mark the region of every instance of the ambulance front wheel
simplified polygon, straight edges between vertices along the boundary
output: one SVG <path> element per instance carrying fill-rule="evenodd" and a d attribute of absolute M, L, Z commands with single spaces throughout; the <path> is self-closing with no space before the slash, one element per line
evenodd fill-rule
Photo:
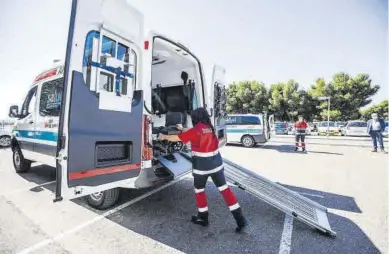
<path fill-rule="evenodd" d="M 19 173 L 24 173 L 28 171 L 31 167 L 31 161 L 25 159 L 19 147 L 15 147 L 13 150 L 13 164 L 16 172 Z"/>
<path fill-rule="evenodd" d="M 119 188 L 115 188 L 115 189 L 106 190 L 101 192 L 95 193 L 88 196 L 86 196 L 86 200 L 89 205 L 94 208 L 101 210 L 106 209 L 112 206 L 118 201 L 119 197 L 120 190 Z"/>
<path fill-rule="evenodd" d="M 241 141 L 244 147 L 253 147 L 255 145 L 255 141 L 253 137 L 249 135 L 244 135 L 246 136 L 243 136 Z"/>

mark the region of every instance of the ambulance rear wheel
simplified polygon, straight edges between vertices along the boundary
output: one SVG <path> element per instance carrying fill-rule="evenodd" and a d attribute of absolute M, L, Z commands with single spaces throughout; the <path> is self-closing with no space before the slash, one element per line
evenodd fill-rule
<path fill-rule="evenodd" d="M 243 136 L 241 141 L 244 147 L 248 147 L 249 148 L 254 146 L 255 145 L 255 141 L 253 137 L 249 135 L 244 135 L 246 136 Z"/>
<path fill-rule="evenodd" d="M 114 188 L 116 189 L 112 189 L 94 193 L 86 197 L 86 200 L 89 205 L 94 208 L 101 210 L 106 209 L 112 206 L 118 201 L 119 197 L 120 189 L 118 188 Z"/>
<path fill-rule="evenodd" d="M 31 167 L 31 161 L 25 159 L 19 147 L 15 147 L 13 150 L 13 164 L 16 172 L 19 173 L 24 173 L 28 171 Z"/>

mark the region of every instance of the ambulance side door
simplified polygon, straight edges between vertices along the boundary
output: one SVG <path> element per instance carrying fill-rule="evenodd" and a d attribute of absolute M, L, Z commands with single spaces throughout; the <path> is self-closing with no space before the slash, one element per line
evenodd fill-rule
<path fill-rule="evenodd" d="M 143 92 L 140 88 L 141 80 L 141 61 L 144 37 L 143 32 L 144 22 L 143 17 L 139 12 L 128 4 L 126 0 L 73 0 L 70 21 L 64 72 L 64 81 L 59 126 L 57 149 L 57 181 L 56 200 L 71 199 L 122 186 L 132 186 L 142 167 L 141 153 L 142 147 Z"/>

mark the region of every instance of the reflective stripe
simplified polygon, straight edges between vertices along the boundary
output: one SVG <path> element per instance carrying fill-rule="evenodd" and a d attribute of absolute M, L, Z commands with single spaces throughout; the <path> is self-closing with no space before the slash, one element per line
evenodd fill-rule
<path fill-rule="evenodd" d="M 195 189 L 195 193 L 199 193 L 204 192 L 204 189 Z"/>
<path fill-rule="evenodd" d="M 203 207 L 205 208 L 198 208 L 199 213 L 200 212 L 204 212 L 208 211 L 208 207 Z"/>
<path fill-rule="evenodd" d="M 240 208 L 239 204 L 237 202 L 236 204 L 229 207 L 230 211 L 236 210 L 236 209 Z"/>
<path fill-rule="evenodd" d="M 222 165 L 216 168 L 211 170 L 205 171 L 194 169 L 193 168 L 193 173 L 196 174 L 201 175 L 205 175 L 215 173 L 219 171 L 223 168 L 224 165 L 222 163 Z"/>
<path fill-rule="evenodd" d="M 219 191 L 223 191 L 227 189 L 228 187 L 227 183 L 226 185 L 225 185 L 218 187 Z"/>
<path fill-rule="evenodd" d="M 212 152 L 198 152 L 192 151 L 192 155 L 200 157 L 211 157 L 217 155 L 219 153 L 218 149 Z"/>

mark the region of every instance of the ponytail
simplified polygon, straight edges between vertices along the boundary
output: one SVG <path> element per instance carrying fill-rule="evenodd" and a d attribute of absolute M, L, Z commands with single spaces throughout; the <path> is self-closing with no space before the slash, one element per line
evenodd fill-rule
<path fill-rule="evenodd" d="M 202 123 L 209 127 L 212 131 L 213 135 L 216 136 L 215 128 L 214 127 L 211 122 L 211 119 L 206 109 L 201 107 L 196 109 L 191 113 L 191 118 L 193 126 L 194 126 L 199 123 Z"/>

